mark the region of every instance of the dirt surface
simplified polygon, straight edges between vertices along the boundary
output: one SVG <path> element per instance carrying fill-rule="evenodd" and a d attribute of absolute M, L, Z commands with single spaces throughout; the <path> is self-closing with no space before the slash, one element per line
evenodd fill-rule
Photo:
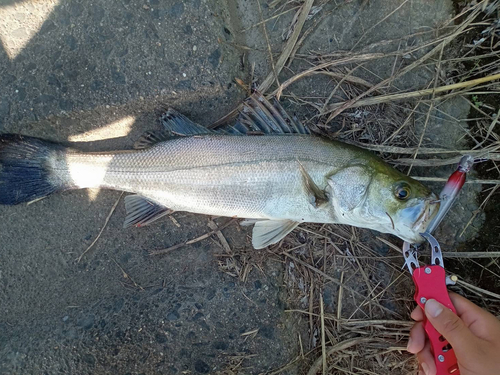
<path fill-rule="evenodd" d="M 284 311 L 290 307 L 283 263 L 269 259 L 260 270 L 254 267 L 245 282 L 228 274 L 223 249 L 215 237 L 181 248 L 164 256 L 151 257 L 147 251 L 165 248 L 197 237 L 210 231 L 207 217 L 180 212 L 144 228 L 122 229 L 125 212 L 121 201 L 97 243 L 78 263 L 77 259 L 95 239 L 120 193 L 109 191 L 74 191 L 53 196 L 33 204 L 0 208 L 0 357 L 0 374 L 54 374 L 63 373 L 94 374 L 150 374 L 213 373 L 237 366 L 241 374 L 264 373 L 287 363 L 299 354 L 298 334 L 307 331 L 306 321 Z M 255 24 L 277 12 L 266 4 L 249 1 L 199 0 L 186 1 L 162 0 L 96 0 L 91 3 L 76 0 L 0 1 L 0 131 L 19 133 L 59 141 L 91 142 L 82 147 L 92 150 L 129 147 L 142 133 L 158 127 L 157 119 L 162 110 L 173 107 L 206 126 L 234 108 L 246 94 L 233 83 L 235 78 L 247 80 L 253 75 L 260 82 L 271 70 L 267 41 L 275 59 L 285 44 L 281 35 L 288 29 L 295 12 L 288 12 L 266 23 L 266 32 Z M 398 38 L 426 27 L 434 27 L 452 14 L 451 1 L 431 3 L 425 0 L 408 2 L 387 19 L 383 18 L 402 3 L 395 1 L 355 1 L 339 6 L 326 2 L 321 12 L 330 11 L 297 53 L 361 49 L 381 40 Z M 304 98 L 324 95 L 335 83 L 315 76 L 304 83 L 292 87 L 291 92 Z M 456 145 L 460 139 L 449 137 L 456 123 L 445 116 L 434 116 L 435 144 Z M 223 231 L 232 249 L 250 250 L 246 230 L 233 226 Z M 394 85 L 410 89 L 421 88 L 432 78 L 432 72 L 418 71 Z M 468 186 L 456 220 L 467 220 L 460 211 L 471 212 L 476 206 L 477 188 Z M 390 74 L 395 61 L 388 60 L 368 67 L 367 81 Z M 443 111 L 458 119 L 467 117 L 468 106 L 450 100 Z M 336 289 L 328 287 L 324 296 L 328 310 L 335 310 Z M 284 105 L 307 121 L 308 111 L 284 99 Z M 298 61 L 283 74 L 292 75 L 304 61 Z M 295 373 L 293 366 L 283 373 Z M 265 250 L 255 252 L 265 257 Z"/>

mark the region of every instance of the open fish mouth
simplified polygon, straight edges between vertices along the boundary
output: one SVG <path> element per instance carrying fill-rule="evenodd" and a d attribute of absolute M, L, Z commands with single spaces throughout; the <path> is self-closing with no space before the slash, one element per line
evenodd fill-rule
<path fill-rule="evenodd" d="M 434 194 L 432 196 L 425 200 L 423 209 L 420 214 L 415 221 L 412 227 L 412 229 L 418 233 L 423 233 L 427 228 L 432 220 L 436 215 L 439 209 L 439 201 L 438 197 Z"/>

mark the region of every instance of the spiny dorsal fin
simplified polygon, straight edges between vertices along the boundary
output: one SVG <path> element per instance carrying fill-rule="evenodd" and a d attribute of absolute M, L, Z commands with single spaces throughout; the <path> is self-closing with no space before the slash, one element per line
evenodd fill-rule
<path fill-rule="evenodd" d="M 214 131 L 195 123 L 180 113 L 170 108 L 165 114 L 161 116 L 160 121 L 163 127 L 163 131 L 151 131 L 146 133 L 135 143 L 134 148 L 139 149 L 147 148 L 155 144 L 169 139 L 176 136 L 186 136 L 216 134 L 248 135 L 257 134 L 310 134 L 309 130 L 302 125 L 295 117 L 291 117 L 287 114 L 278 101 L 274 98 L 274 105 L 269 102 L 263 95 L 256 91 L 251 96 L 244 101 L 242 110 L 235 125 L 226 129 Z"/>
<path fill-rule="evenodd" d="M 134 147 L 136 149 L 143 149 L 148 148 L 157 143 L 168 140 L 174 137 L 210 134 L 214 133 L 214 132 L 202 126 L 191 121 L 185 116 L 173 109 L 169 109 L 160 117 L 160 121 L 163 128 L 159 131 L 149 131 L 144 134 L 135 142 Z"/>
<path fill-rule="evenodd" d="M 164 129 L 173 136 L 187 136 L 207 134 L 212 134 L 212 131 L 200 125 L 195 123 L 180 113 L 172 109 L 170 109 L 159 119 Z"/>
<path fill-rule="evenodd" d="M 316 208 L 328 202 L 328 198 L 325 192 L 318 187 L 307 172 L 301 163 L 297 159 L 300 171 L 303 177 L 304 184 L 308 193 L 310 203 Z"/>
<path fill-rule="evenodd" d="M 236 124 L 233 127 L 231 132 L 234 134 L 260 133 L 265 134 L 310 134 L 309 130 L 304 127 L 296 118 L 292 118 L 287 114 L 278 101 L 274 98 L 274 106 L 262 95 L 257 91 L 244 101 L 242 110 Z"/>
<path fill-rule="evenodd" d="M 143 134 L 134 144 L 134 149 L 143 149 L 148 148 L 157 143 L 165 141 L 172 138 L 172 135 L 165 130 L 158 131 L 149 131 Z"/>
<path fill-rule="evenodd" d="M 138 227 L 147 225 L 160 218 L 174 211 L 172 211 L 167 208 L 138 195 L 129 195 L 125 197 L 125 207 L 127 214 L 124 224 L 124 228 L 134 225 Z"/>
<path fill-rule="evenodd" d="M 253 231 L 252 240 L 252 244 L 255 249 L 260 249 L 276 243 L 282 239 L 294 229 L 299 225 L 299 223 L 291 220 L 261 220 L 256 222 Z"/>

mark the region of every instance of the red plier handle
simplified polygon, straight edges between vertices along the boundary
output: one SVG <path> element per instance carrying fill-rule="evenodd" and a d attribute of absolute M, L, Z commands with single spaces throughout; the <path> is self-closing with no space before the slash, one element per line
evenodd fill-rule
<path fill-rule="evenodd" d="M 465 155 L 461 159 L 456 171 L 451 175 L 440 194 L 440 208 L 437 214 L 427 227 L 425 233 L 419 233 L 431 244 L 431 265 L 420 267 L 417 259 L 411 250 L 408 242 L 403 243 L 403 253 L 406 264 L 412 276 L 416 289 L 414 299 L 424 311 L 427 300 L 434 299 L 447 307 L 456 314 L 456 310 L 451 301 L 447 290 L 444 266 L 440 245 L 431 233 L 437 227 L 451 207 L 465 181 L 467 174 L 476 160 L 471 155 Z M 424 328 L 429 339 L 437 370 L 437 375 L 459 375 L 460 373 L 455 354 L 453 349 L 446 339 L 434 328 L 424 315 Z"/>
<path fill-rule="evenodd" d="M 426 300 L 433 299 L 447 307 L 456 314 L 456 310 L 451 301 L 447 289 L 445 271 L 443 267 L 436 265 L 429 265 L 414 269 L 412 276 L 416 289 L 414 299 L 424 311 Z M 431 344 L 431 348 L 437 369 L 437 375 L 459 375 L 460 373 L 455 354 L 453 349 L 446 339 L 439 333 L 425 317 L 425 314 L 423 325 Z"/>

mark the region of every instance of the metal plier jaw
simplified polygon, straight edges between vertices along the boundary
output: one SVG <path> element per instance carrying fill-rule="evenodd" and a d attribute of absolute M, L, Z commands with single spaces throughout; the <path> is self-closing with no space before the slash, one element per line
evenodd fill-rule
<path fill-rule="evenodd" d="M 411 248 L 409 243 L 405 242 L 403 246 L 403 252 L 406 264 L 412 276 L 415 286 L 415 290 L 414 299 L 424 311 L 427 300 L 433 299 L 441 303 L 456 314 L 456 311 L 451 301 L 447 290 L 445 270 L 444 270 L 442 254 L 440 246 L 436 239 L 429 233 L 419 233 L 431 244 L 431 265 L 426 265 L 420 268 L 415 252 Z M 453 349 L 446 339 L 439 333 L 424 316 L 423 325 L 431 344 L 431 348 L 437 369 L 437 375 L 449 375 L 447 374 L 459 375 L 460 373 L 455 355 Z"/>

